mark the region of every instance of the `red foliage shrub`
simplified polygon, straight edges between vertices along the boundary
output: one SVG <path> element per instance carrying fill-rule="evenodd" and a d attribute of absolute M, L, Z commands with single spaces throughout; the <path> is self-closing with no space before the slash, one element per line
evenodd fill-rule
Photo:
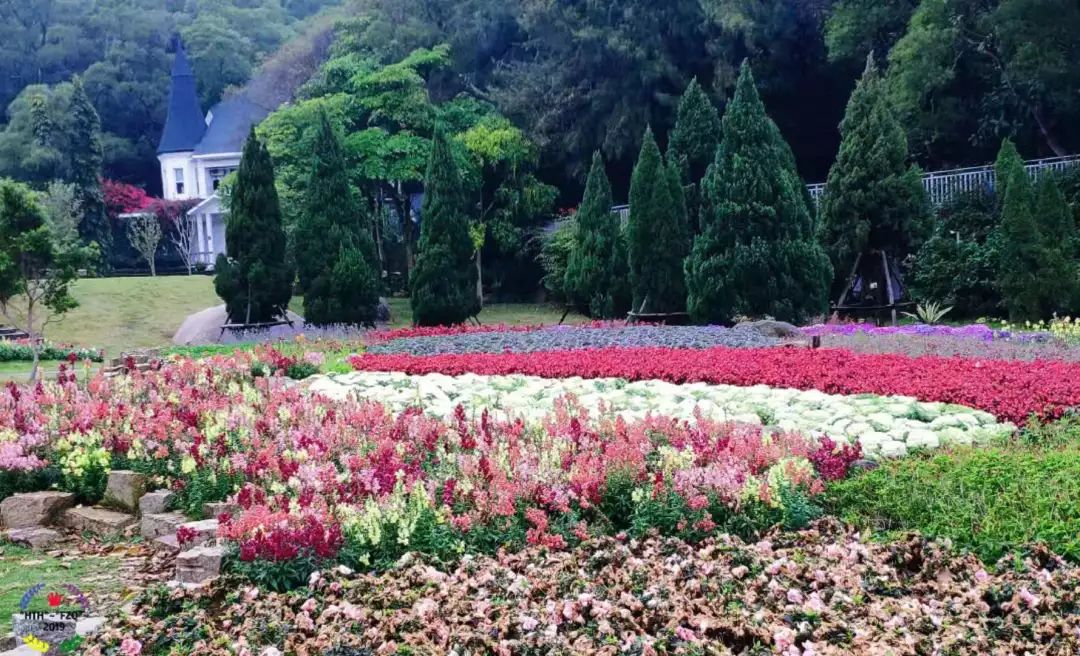
<path fill-rule="evenodd" d="M 634 380 L 657 379 L 675 383 L 694 382 L 748 386 L 762 384 L 780 388 L 813 389 L 832 394 L 857 394 L 908 395 L 922 400 L 953 403 L 984 410 L 1001 419 L 1021 423 L 1031 416 L 1058 417 L 1068 408 L 1080 406 L 1080 363 L 1049 361 L 1010 361 L 928 356 L 914 358 L 897 354 L 860 354 L 838 349 L 809 349 L 784 347 L 765 349 L 724 349 L 686 350 L 662 348 L 624 348 L 534 353 L 452 354 L 425 356 L 368 354 L 352 356 L 351 363 L 358 370 L 399 371 L 411 374 L 443 373 L 450 376 L 471 373 L 489 375 L 525 374 L 551 378 L 578 376 L 588 378 L 611 377 Z"/>
<path fill-rule="evenodd" d="M 142 189 L 125 183 L 102 178 L 102 189 L 108 215 L 114 218 L 121 214 L 138 211 L 147 208 L 155 200 Z"/>

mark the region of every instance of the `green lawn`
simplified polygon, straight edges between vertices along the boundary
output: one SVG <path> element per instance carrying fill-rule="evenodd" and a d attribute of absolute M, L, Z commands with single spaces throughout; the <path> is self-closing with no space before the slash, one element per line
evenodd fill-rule
<path fill-rule="evenodd" d="M 188 315 L 222 303 L 214 291 L 212 277 L 192 276 L 106 278 L 80 280 L 73 286 L 73 294 L 80 306 L 46 328 L 46 335 L 51 341 L 104 349 L 107 356 L 115 356 L 125 349 L 169 346 L 174 333 Z M 485 324 L 553 324 L 559 321 L 563 311 L 559 307 L 535 304 L 499 304 L 486 307 L 478 318 Z M 393 298 L 390 302 L 393 319 L 391 327 L 405 327 L 413 322 L 408 298 Z M 0 381 L 29 368 L 12 365 L 10 370 L 0 366 Z M 302 298 L 295 297 L 290 304 L 290 309 L 303 315 Z M 576 313 L 567 317 L 566 323 L 580 323 L 588 319 Z"/>
<path fill-rule="evenodd" d="M 101 556 L 82 554 L 75 556 L 55 557 L 5 543 L 0 543 L 0 635 L 11 631 L 11 615 L 19 610 L 20 599 L 29 588 L 39 583 L 46 584 L 45 592 L 36 596 L 30 610 L 47 611 L 46 592 L 57 590 L 63 593 L 58 587 L 67 583 L 76 585 L 84 593 L 92 598 L 99 594 L 119 591 L 125 584 L 123 577 L 116 576 L 120 558 L 110 555 Z"/>

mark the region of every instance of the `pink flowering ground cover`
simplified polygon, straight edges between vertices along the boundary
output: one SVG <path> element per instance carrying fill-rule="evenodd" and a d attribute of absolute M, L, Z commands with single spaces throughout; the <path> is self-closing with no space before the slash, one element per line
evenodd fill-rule
<path fill-rule="evenodd" d="M 90 499 L 89 480 L 100 480 L 104 468 L 129 468 L 149 474 L 154 484 L 176 490 L 180 509 L 196 515 L 206 501 L 235 500 L 243 511 L 221 519 L 220 535 L 235 547 L 235 570 L 271 588 L 283 589 L 302 584 L 310 571 L 329 562 L 344 562 L 356 567 L 384 567 L 413 549 L 450 563 L 466 553 L 539 545 L 558 550 L 570 548 L 599 534 L 642 535 L 653 529 L 695 541 L 723 529 L 748 535 L 776 524 L 801 526 L 818 514 L 813 502 L 827 480 L 844 476 L 859 449 L 814 441 L 796 433 L 763 434 L 760 427 L 697 419 L 688 422 L 653 416 L 637 421 L 592 418 L 568 397 L 541 423 L 493 421 L 485 413 L 471 418 L 462 410 L 450 421 L 436 420 L 417 409 L 393 415 L 377 404 L 351 400 L 336 402 L 306 393 L 285 378 L 253 366 L 261 356 L 241 353 L 198 361 L 180 359 L 150 371 L 109 379 L 97 376 L 84 385 L 71 376 L 27 390 L 12 385 L 0 393 L 0 428 L 6 435 L 4 469 L 58 468 L 63 484 Z"/>
<path fill-rule="evenodd" d="M 272 593 L 226 579 L 206 591 L 159 590 L 143 597 L 89 646 L 86 655 L 190 653 L 211 656 L 260 656 L 268 647 L 299 656 L 358 656 L 362 654 L 642 654 L 780 654 L 784 656 L 1013 655 L 1072 656 L 1080 651 L 1080 570 L 1041 549 L 988 567 L 943 545 L 912 536 L 892 543 L 869 542 L 830 519 L 798 533 L 778 532 L 754 543 L 724 536 L 694 544 L 651 536 L 641 540 L 592 539 L 575 551 L 554 551 L 541 546 L 466 560 L 446 572 L 417 557 L 401 560 L 391 572 L 375 575 L 335 569 L 312 574 L 306 589 L 289 594 Z"/>

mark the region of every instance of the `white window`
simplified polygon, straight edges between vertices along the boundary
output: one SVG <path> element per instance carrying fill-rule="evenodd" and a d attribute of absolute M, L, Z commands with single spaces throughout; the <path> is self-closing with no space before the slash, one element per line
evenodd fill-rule
<path fill-rule="evenodd" d="M 184 194 L 184 170 L 181 168 L 175 168 L 174 173 L 176 192 L 179 196 Z"/>
<path fill-rule="evenodd" d="M 237 167 L 218 167 L 208 169 L 208 175 L 211 182 L 211 186 L 214 191 L 217 191 L 222 180 L 225 177 L 230 173 L 237 170 Z"/>

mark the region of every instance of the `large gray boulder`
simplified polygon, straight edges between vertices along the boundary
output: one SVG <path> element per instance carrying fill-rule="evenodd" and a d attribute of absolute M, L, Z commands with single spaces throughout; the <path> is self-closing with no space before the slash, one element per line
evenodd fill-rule
<path fill-rule="evenodd" d="M 75 495 L 70 493 L 54 491 L 44 491 L 12 495 L 0 503 L 0 519 L 5 528 L 20 528 L 50 525 L 62 511 L 74 505 Z"/>
<path fill-rule="evenodd" d="M 746 321 L 736 324 L 735 329 L 742 329 L 756 332 L 764 336 L 782 339 L 801 337 L 801 333 L 797 327 L 791 324 L 786 322 L 767 319 L 768 320 Z"/>

